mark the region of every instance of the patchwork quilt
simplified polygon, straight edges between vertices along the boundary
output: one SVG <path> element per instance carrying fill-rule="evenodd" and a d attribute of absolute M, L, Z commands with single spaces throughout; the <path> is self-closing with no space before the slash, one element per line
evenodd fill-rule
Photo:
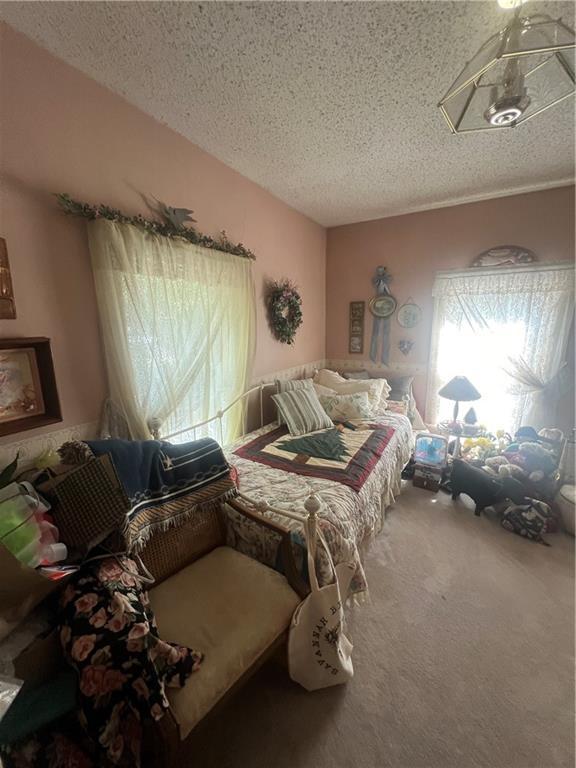
<path fill-rule="evenodd" d="M 320 525 L 335 563 L 352 562 L 357 566 L 348 596 L 365 593 L 367 584 L 360 556 L 362 547 L 383 525 L 385 508 L 393 502 L 401 487 L 401 471 L 409 459 L 413 445 L 412 427 L 406 416 L 386 411 L 375 423 L 353 422 L 356 429 L 327 430 L 293 438 L 275 423 L 243 437 L 226 451 L 227 459 L 236 472 L 240 491 L 256 501 L 263 500 L 276 508 L 305 513 L 305 501 L 313 493 L 321 500 Z M 228 544 L 272 567 L 277 567 L 278 541 L 242 515 L 230 512 L 228 523 Z M 307 568 L 301 522 L 273 513 L 266 513 L 271 519 L 290 530 L 295 558 L 302 566 L 303 576 Z M 316 567 L 321 584 L 331 583 L 334 575 L 320 547 Z"/>
<path fill-rule="evenodd" d="M 324 478 L 348 486 L 356 492 L 360 491 L 395 432 L 394 426 L 363 423 L 354 425 L 346 425 L 340 424 L 333 428 L 294 438 L 287 433 L 287 428 L 283 426 L 258 437 L 235 451 L 236 455 L 281 470 L 305 476 Z"/>

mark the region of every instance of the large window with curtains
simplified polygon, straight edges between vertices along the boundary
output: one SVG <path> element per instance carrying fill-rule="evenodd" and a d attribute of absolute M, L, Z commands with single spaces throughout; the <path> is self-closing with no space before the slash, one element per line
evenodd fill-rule
<path fill-rule="evenodd" d="M 89 230 L 90 246 L 109 381 L 108 433 L 138 439 L 149 438 L 151 425 L 164 436 L 210 417 L 244 391 L 248 383 L 254 343 L 255 307 L 251 262 L 241 257 L 211 249 L 205 249 L 182 240 L 150 235 L 131 225 L 101 220 L 90 223 Z M 240 405 L 229 411 L 223 421 L 223 431 L 212 435 L 227 442 L 239 433 L 243 411 Z M 175 441 L 185 441 L 211 432 L 210 428 L 180 435 Z"/>
<path fill-rule="evenodd" d="M 434 423 L 450 417 L 454 404 L 437 396 L 438 390 L 455 375 L 465 375 L 482 395 L 479 401 L 472 403 L 480 422 L 492 430 L 503 429 L 512 432 L 525 423 L 538 428 L 555 423 L 555 407 L 572 376 L 565 363 L 568 338 L 574 315 L 574 268 L 571 263 L 494 269 L 470 269 L 465 271 L 438 273 L 433 290 L 434 308 L 427 404 L 427 422 Z"/>

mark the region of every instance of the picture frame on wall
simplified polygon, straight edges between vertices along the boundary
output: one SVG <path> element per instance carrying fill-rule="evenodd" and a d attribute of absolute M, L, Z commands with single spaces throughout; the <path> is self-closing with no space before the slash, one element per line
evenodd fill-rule
<path fill-rule="evenodd" d="M 40 337 L 28 338 L 0 339 L 0 436 L 8 435 L 62 421 L 61 409 L 58 395 L 49 338 Z"/>
<path fill-rule="evenodd" d="M 5 239 L 0 237 L 0 320 L 8 320 L 16 318 L 16 311 L 10 265 L 8 257 L 7 245 Z"/>
<path fill-rule="evenodd" d="M 351 301 L 349 309 L 349 353 L 358 354 L 362 354 L 364 350 L 364 329 L 365 301 Z"/>

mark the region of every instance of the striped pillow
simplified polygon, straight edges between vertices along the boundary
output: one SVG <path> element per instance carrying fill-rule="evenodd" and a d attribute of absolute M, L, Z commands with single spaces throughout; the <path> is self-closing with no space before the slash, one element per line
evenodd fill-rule
<path fill-rule="evenodd" d="M 312 389 L 313 385 L 313 381 L 312 377 L 307 379 L 299 379 L 275 380 L 276 389 L 277 393 L 302 389 Z"/>
<path fill-rule="evenodd" d="M 275 380 L 276 390 L 277 393 L 282 393 L 287 391 L 300 390 L 309 390 L 313 388 L 313 381 L 312 377 L 307 379 L 299 379 Z M 282 424 L 286 423 L 279 410 L 278 411 L 278 423 Z"/>
<path fill-rule="evenodd" d="M 272 397 L 278 408 L 281 417 L 285 420 L 291 435 L 296 436 L 319 430 L 333 427 L 333 423 L 322 407 L 314 390 L 298 389 L 277 394 Z"/>

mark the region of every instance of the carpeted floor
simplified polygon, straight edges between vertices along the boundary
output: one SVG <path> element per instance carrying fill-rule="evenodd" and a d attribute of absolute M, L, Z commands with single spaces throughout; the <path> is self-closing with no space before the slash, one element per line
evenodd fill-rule
<path fill-rule="evenodd" d="M 352 610 L 350 620 L 356 676 L 350 685 L 309 694 L 291 682 L 284 670 L 271 664 L 259 672 L 228 706 L 194 735 L 186 765 L 196 768 L 534 768 L 571 768 L 574 764 L 574 539 L 564 534 L 549 536 L 550 548 L 529 542 L 503 530 L 494 518 L 476 518 L 464 500 L 454 502 L 442 492 L 436 495 L 408 485 L 389 513 L 385 530 L 374 542 L 365 560 L 372 598 L 368 604 Z"/>

